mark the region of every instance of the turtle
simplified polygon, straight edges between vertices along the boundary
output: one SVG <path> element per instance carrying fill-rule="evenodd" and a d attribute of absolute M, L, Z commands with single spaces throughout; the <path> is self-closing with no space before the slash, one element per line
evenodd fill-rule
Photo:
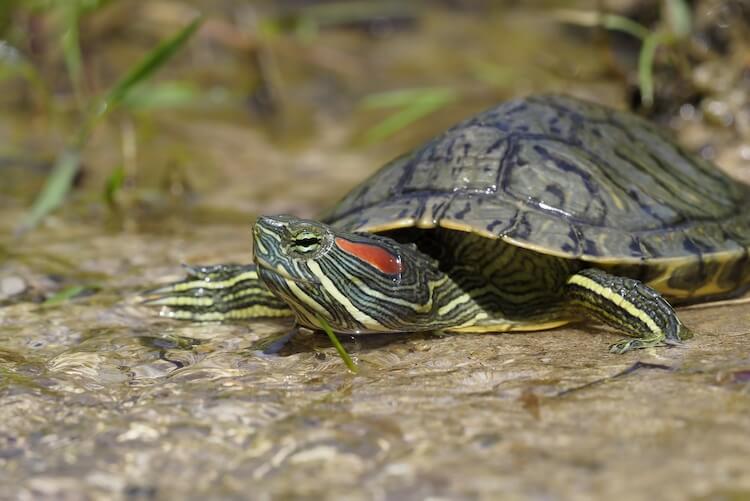
<path fill-rule="evenodd" d="M 469 332 L 536 331 L 579 321 L 598 321 L 629 336 L 610 346 L 610 352 L 623 353 L 633 349 L 678 344 L 693 334 L 679 319 L 672 305 L 736 296 L 750 287 L 750 187 L 726 175 L 709 161 L 680 147 L 660 127 L 637 115 L 569 96 L 544 94 L 510 100 L 467 119 L 379 169 L 315 221 L 284 215 L 258 217 L 253 230 L 253 263 L 190 267 L 187 278 L 156 289 L 150 304 L 161 305 L 165 317 L 199 320 L 294 316 L 298 326 L 319 329 L 323 320 L 339 333 L 415 332 L 420 331 Z"/>

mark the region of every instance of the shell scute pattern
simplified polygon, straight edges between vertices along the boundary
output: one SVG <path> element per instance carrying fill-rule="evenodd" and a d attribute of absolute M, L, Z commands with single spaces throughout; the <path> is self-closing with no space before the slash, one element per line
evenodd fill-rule
<path fill-rule="evenodd" d="M 612 201 L 605 200 L 606 194 L 592 176 L 591 171 L 594 167 L 594 163 L 579 155 L 574 157 L 565 151 L 560 151 L 559 145 L 541 139 L 537 141 L 519 144 L 515 161 L 505 167 L 501 184 L 503 193 L 512 197 L 519 203 L 530 203 L 542 212 L 548 213 L 580 223 L 599 226 L 605 226 L 608 206 Z"/>
<path fill-rule="evenodd" d="M 377 231 L 410 226 L 429 228 L 437 225 L 504 239 L 514 244 L 555 255 L 606 263 L 664 260 L 697 261 L 712 255 L 740 257 L 750 243 L 750 190 L 699 158 L 684 152 L 655 126 L 636 116 L 562 96 L 539 96 L 508 102 L 462 122 L 411 153 L 382 168 L 339 203 L 325 220 L 347 230 Z"/>
<path fill-rule="evenodd" d="M 400 188 L 403 192 L 418 192 L 429 186 L 432 192 L 448 193 L 457 192 L 468 193 L 472 192 L 493 193 L 497 190 L 498 165 L 506 155 L 508 148 L 507 142 L 497 140 L 497 129 L 479 125 L 473 125 L 464 128 L 421 152 L 415 160 L 416 165 L 402 181 Z"/>
<path fill-rule="evenodd" d="M 575 226 L 570 224 L 566 218 L 534 211 L 523 211 L 521 217 L 517 218 L 514 226 L 502 235 L 513 241 L 524 242 L 533 242 L 534 246 L 543 252 L 547 249 L 559 249 L 570 255 L 580 255 L 581 251 L 580 232 Z"/>
<path fill-rule="evenodd" d="M 721 228 L 725 235 L 727 240 L 731 240 L 746 248 L 750 247 L 750 230 L 748 229 L 750 226 L 750 216 L 746 214 L 740 214 L 721 223 Z"/>

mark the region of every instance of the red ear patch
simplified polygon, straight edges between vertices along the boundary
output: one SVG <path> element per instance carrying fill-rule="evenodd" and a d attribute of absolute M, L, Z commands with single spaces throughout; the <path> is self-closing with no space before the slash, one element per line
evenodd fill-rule
<path fill-rule="evenodd" d="M 343 251 L 376 268 L 384 273 L 394 275 L 403 272 L 403 266 L 399 256 L 394 254 L 383 248 L 375 245 L 362 243 L 353 242 L 340 237 L 335 238 L 336 245 Z"/>

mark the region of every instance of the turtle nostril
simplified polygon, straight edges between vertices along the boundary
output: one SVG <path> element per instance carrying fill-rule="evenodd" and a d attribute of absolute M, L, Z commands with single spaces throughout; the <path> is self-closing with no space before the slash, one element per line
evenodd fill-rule
<path fill-rule="evenodd" d="M 291 219 L 297 219 L 290 216 L 280 215 L 278 216 L 259 216 L 256 221 L 256 226 L 261 226 L 267 228 L 281 228 L 286 227 Z"/>
<path fill-rule="evenodd" d="M 262 225 L 268 225 L 270 222 L 268 217 L 264 216 L 261 216 L 256 219 L 255 226 L 257 228 Z"/>

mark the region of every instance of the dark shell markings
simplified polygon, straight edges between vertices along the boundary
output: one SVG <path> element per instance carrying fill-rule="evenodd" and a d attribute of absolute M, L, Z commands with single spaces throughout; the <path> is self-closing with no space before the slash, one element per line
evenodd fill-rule
<path fill-rule="evenodd" d="M 681 149 L 656 126 L 636 116 L 565 96 L 536 96 L 504 103 L 454 126 L 419 149 L 390 163 L 353 190 L 323 220 L 341 229 L 376 232 L 408 227 L 429 228 L 439 227 L 472 232 L 546 254 L 581 260 L 643 279 L 669 297 L 677 300 L 720 295 L 750 281 L 748 254 L 750 243 L 750 188 L 730 178 L 708 162 Z"/>

